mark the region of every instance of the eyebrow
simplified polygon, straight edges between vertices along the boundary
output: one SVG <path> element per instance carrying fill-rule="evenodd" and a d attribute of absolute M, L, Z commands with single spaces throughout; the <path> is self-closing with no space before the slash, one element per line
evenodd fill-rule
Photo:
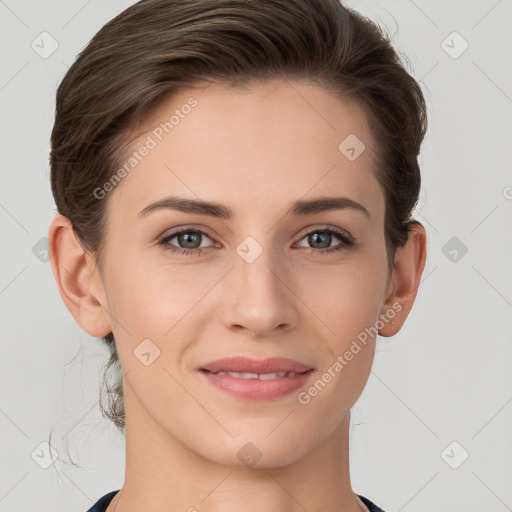
<path fill-rule="evenodd" d="M 199 200 L 182 198 L 173 196 L 168 196 L 145 207 L 138 215 L 141 218 L 153 211 L 163 209 L 171 209 L 187 213 L 202 215 L 207 215 L 228 220 L 234 218 L 234 211 L 221 203 Z M 286 213 L 296 216 L 303 216 L 335 210 L 342 210 L 347 209 L 363 213 L 367 218 L 371 218 L 370 214 L 366 208 L 358 202 L 346 197 L 323 197 L 309 200 L 299 200 L 293 203 Z"/>

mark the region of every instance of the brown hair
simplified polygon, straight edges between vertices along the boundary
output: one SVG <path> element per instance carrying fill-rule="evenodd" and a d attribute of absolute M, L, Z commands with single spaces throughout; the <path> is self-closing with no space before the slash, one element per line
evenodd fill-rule
<path fill-rule="evenodd" d="M 84 248 L 94 254 L 101 271 L 106 221 L 105 214 L 106 200 L 98 200 L 93 191 L 107 182 L 123 162 L 123 155 L 135 127 L 164 94 L 204 82 L 235 86 L 273 79 L 296 79 L 318 85 L 342 98 L 355 100 L 366 112 L 378 152 L 377 178 L 385 195 L 385 237 L 389 269 L 393 267 L 395 250 L 407 241 L 410 223 L 419 223 L 411 217 L 420 192 L 420 171 L 417 159 L 427 126 L 426 105 L 420 86 L 404 68 L 390 41 L 377 24 L 334 0 L 142 0 L 124 11 L 101 28 L 73 63 L 57 90 L 55 122 L 51 136 L 51 185 L 58 212 L 67 217 Z M 104 373 L 110 404 L 101 411 L 123 431 L 125 426 L 122 380 L 118 371 L 115 385 L 111 388 Z M 110 350 L 108 368 L 119 363 L 114 339 L 111 333 L 104 338 Z"/>

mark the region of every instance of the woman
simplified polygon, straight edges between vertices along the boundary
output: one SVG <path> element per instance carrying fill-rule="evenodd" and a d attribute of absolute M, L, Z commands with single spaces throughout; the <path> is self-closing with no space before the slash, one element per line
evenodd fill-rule
<path fill-rule="evenodd" d="M 188 511 L 382 511 L 376 504 L 351 489 L 349 465 L 350 410 L 364 388 L 372 365 L 377 334 L 388 337 L 399 332 L 413 305 L 426 258 L 426 231 L 412 216 L 421 185 L 417 158 L 426 129 L 426 107 L 420 87 L 403 67 L 391 45 L 375 24 L 333 0 L 209 0 L 144 0 L 133 5 L 104 26 L 81 53 L 58 88 L 51 154 L 51 181 L 58 212 L 49 229 L 52 268 L 62 298 L 81 328 L 91 336 L 104 338 L 119 373 L 108 417 L 126 434 L 126 469 L 124 486 L 103 496 L 89 512 Z"/>

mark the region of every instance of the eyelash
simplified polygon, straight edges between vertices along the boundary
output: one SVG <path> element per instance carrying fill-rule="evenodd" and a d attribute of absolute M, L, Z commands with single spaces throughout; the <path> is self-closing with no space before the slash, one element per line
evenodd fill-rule
<path fill-rule="evenodd" d="M 326 225 L 322 228 L 316 227 L 303 234 L 299 241 L 311 234 L 316 232 L 323 233 L 333 234 L 343 242 L 331 248 L 321 249 L 303 248 L 309 250 L 311 254 L 325 255 L 348 249 L 350 247 L 356 245 L 355 240 L 343 230 L 332 226 Z M 163 249 L 172 253 L 177 253 L 184 256 L 200 255 L 204 249 L 209 249 L 212 247 L 204 248 L 188 249 L 172 247 L 168 242 L 172 239 L 184 233 L 198 233 L 212 239 L 209 233 L 199 229 L 185 228 L 171 233 L 159 239 L 158 243 Z"/>

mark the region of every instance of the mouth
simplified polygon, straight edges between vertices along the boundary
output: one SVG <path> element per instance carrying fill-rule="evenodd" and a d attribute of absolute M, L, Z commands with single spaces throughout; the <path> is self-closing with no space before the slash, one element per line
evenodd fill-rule
<path fill-rule="evenodd" d="M 261 361 L 243 357 L 239 358 L 232 358 L 214 361 L 198 369 L 208 382 L 218 389 L 240 399 L 249 400 L 271 400 L 281 398 L 291 393 L 306 384 L 315 370 L 311 367 L 293 360 L 281 358 L 272 358 Z"/>

